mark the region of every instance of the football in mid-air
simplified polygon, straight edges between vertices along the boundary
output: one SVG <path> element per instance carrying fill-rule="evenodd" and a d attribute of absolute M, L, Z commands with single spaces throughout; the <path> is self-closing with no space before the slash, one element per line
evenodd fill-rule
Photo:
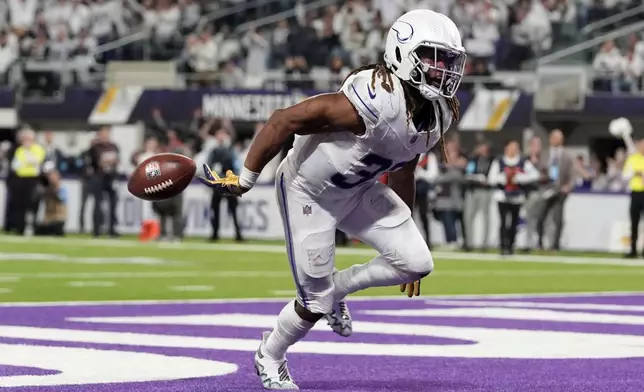
<path fill-rule="evenodd" d="M 148 158 L 137 167 L 128 182 L 128 191 L 133 195 L 141 199 L 149 201 L 158 201 L 167 199 L 175 196 L 181 193 L 191 182 L 196 172 L 196 165 L 193 160 L 183 155 L 172 153 L 161 153 Z"/>

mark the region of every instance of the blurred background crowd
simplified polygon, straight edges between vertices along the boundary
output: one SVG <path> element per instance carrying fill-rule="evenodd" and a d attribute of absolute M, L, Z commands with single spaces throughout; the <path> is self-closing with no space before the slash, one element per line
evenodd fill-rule
<path fill-rule="evenodd" d="M 279 80 L 282 87 L 335 89 L 349 69 L 381 59 L 387 29 L 398 16 L 411 9 L 428 8 L 450 15 L 460 29 L 469 55 L 467 70 L 468 75 L 489 75 L 498 70 L 515 70 L 534 67 L 533 59 L 631 23 L 641 17 L 636 12 L 614 20 L 610 18 L 641 6 L 641 0 L 349 0 L 340 2 L 329 0 L 217 0 L 7 0 L 0 3 L 0 81 L 25 87 L 32 94 L 56 94 L 64 83 L 100 83 L 104 76 L 105 63 L 115 60 L 153 60 L 174 61 L 179 71 L 185 74 L 189 84 L 220 86 L 226 88 L 275 86 L 274 80 Z M 601 91 L 630 92 L 640 91 L 644 56 L 640 32 L 635 32 L 627 40 L 607 40 L 603 46 L 583 53 L 578 60 L 591 63 L 596 73 L 594 88 Z"/>

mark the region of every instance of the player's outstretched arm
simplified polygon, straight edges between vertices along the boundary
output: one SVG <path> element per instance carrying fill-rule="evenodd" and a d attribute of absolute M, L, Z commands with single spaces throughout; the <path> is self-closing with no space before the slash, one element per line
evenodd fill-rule
<path fill-rule="evenodd" d="M 299 135 L 332 132 L 352 132 L 356 134 L 364 134 L 365 128 L 363 121 L 353 105 L 344 94 L 339 92 L 318 95 L 285 109 L 275 111 L 264 126 L 256 136 L 250 147 L 243 167 L 240 174 L 236 175 L 230 170 L 222 179 L 204 164 L 204 177 L 199 178 L 203 183 L 225 194 L 239 196 L 248 191 L 255 183 L 264 167 L 278 154 L 288 137 L 295 134 Z"/>
<path fill-rule="evenodd" d="M 294 134 L 300 135 L 344 131 L 362 134 L 365 128 L 362 120 L 351 103 L 342 92 L 317 95 L 288 108 L 275 111 L 255 138 L 249 149 L 244 166 L 248 170 L 259 174 L 265 166 L 269 162 L 278 154 L 288 137 Z"/>

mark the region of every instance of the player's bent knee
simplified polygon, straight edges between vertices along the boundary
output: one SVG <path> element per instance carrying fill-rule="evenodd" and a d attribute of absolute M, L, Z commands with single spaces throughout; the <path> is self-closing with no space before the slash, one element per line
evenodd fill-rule
<path fill-rule="evenodd" d="M 315 323 L 321 319 L 326 313 L 315 313 L 308 309 L 303 306 L 299 301 L 295 301 L 295 311 L 301 319 L 313 323 Z"/>
<path fill-rule="evenodd" d="M 425 277 L 431 273 L 434 267 L 433 259 L 431 253 L 427 247 L 423 243 L 423 246 L 410 247 L 410 248 L 401 254 L 402 258 L 401 262 L 399 263 L 400 267 L 404 272 L 415 275 L 419 278 Z"/>

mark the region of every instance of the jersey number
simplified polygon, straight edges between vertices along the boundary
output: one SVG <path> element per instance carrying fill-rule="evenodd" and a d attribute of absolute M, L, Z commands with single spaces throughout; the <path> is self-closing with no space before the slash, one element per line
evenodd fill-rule
<path fill-rule="evenodd" d="M 347 176 L 339 173 L 334 174 L 331 178 L 331 182 L 336 186 L 343 189 L 350 189 L 373 179 L 380 174 L 386 171 L 394 171 L 403 166 L 407 162 L 403 162 L 393 165 L 393 160 L 371 153 L 362 158 L 360 162 L 365 165 L 368 169 L 361 169 L 352 174 L 359 178 L 352 182 L 348 180 Z"/>

